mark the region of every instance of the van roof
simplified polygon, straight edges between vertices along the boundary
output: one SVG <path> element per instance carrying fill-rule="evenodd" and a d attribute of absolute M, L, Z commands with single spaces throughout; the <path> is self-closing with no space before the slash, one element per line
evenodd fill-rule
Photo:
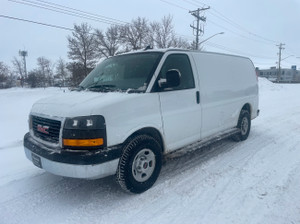
<path fill-rule="evenodd" d="M 148 49 L 146 50 L 142 49 L 125 53 L 123 54 L 130 54 L 146 52 L 159 52 L 163 53 L 173 51 L 190 52 L 197 53 L 208 54 L 223 55 L 227 56 L 238 57 L 248 59 L 251 61 L 251 59 L 245 56 L 229 54 L 216 52 L 205 51 L 197 50 L 184 49 L 178 48 L 167 48 L 165 49 Z"/>

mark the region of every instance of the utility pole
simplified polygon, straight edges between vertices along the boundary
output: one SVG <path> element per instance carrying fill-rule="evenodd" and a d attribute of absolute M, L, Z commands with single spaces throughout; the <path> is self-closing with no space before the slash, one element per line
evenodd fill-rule
<path fill-rule="evenodd" d="M 193 11 L 189 11 L 189 13 L 196 18 L 196 21 L 197 23 L 195 28 L 194 24 L 189 26 L 195 31 L 196 40 L 196 44 L 195 49 L 198 50 L 199 46 L 199 36 L 204 33 L 204 28 L 203 30 L 200 26 L 200 21 L 205 22 L 206 22 L 206 17 L 200 15 L 202 11 L 204 11 L 210 9 L 210 7 L 205 7 L 207 8 L 198 8 L 198 9 Z"/>
<path fill-rule="evenodd" d="M 25 80 L 27 78 L 27 74 L 26 61 L 26 56 L 28 56 L 28 52 L 24 50 L 24 51 L 19 50 L 19 54 L 22 58 L 23 57 L 24 70 L 25 74 Z"/>
<path fill-rule="evenodd" d="M 275 45 L 279 47 L 279 51 L 278 56 L 279 54 L 278 69 L 277 82 L 280 82 L 281 70 L 281 54 L 282 50 L 286 49 L 282 47 L 286 44 L 279 43 L 281 44 L 277 45 Z"/>

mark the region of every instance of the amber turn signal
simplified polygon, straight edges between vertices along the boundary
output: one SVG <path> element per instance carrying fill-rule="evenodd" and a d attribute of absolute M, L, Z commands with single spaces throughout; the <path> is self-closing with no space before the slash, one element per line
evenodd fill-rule
<path fill-rule="evenodd" d="M 103 138 L 98 138 L 96 139 L 63 139 L 63 144 L 64 146 L 79 147 L 91 147 L 100 146 L 104 144 Z"/>

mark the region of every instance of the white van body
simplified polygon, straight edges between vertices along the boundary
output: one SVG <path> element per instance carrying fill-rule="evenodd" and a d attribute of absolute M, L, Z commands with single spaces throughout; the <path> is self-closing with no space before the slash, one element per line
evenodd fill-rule
<path fill-rule="evenodd" d="M 173 50 L 151 50 L 124 54 L 123 57 L 141 54 L 159 53 L 160 57 L 147 83 L 143 92 L 119 91 L 108 91 L 102 92 L 85 90 L 68 92 L 58 96 L 40 100 L 33 105 L 30 116 L 30 132 L 24 137 L 24 145 L 27 158 L 35 164 L 49 172 L 59 175 L 80 178 L 99 178 L 117 173 L 120 168 L 120 158 L 124 157 L 124 150 L 133 138 L 140 135 L 152 137 L 159 146 L 162 156 L 196 143 L 202 143 L 222 136 L 227 137 L 231 134 L 236 134 L 240 131 L 238 126 L 242 111 L 247 111 L 251 120 L 258 116 L 258 86 L 256 74 L 253 64 L 250 59 L 242 57 L 222 54 L 195 51 Z M 95 153 L 98 149 L 72 148 L 64 147 L 64 130 L 66 120 L 79 117 L 85 117 L 93 115 L 103 117 L 103 124 L 104 142 L 99 153 Z M 179 60 L 181 56 L 189 62 L 193 80 L 188 81 L 190 86 L 179 89 L 167 87 L 162 89 L 159 83 L 167 80 L 160 77 L 168 58 Z M 56 142 L 48 141 L 47 134 L 51 128 L 47 122 L 53 120 L 58 121 L 60 126 Z M 75 157 L 86 158 L 90 153 L 110 157 L 109 153 L 114 150 L 114 156 L 107 161 L 97 157 L 98 163 L 82 162 Z M 152 163 L 143 163 L 138 154 L 132 159 L 134 164 L 137 159 L 144 167 L 145 173 L 141 176 L 152 175 L 154 168 L 149 171 L 149 167 Z M 122 187 L 132 192 L 138 193 L 148 189 L 150 187 L 135 192 L 134 188 L 126 186 L 123 179 Z M 183 81 L 181 76 L 185 73 L 175 66 L 172 70 L 176 70 L 182 83 Z M 246 126 L 250 130 L 250 121 L 244 119 Z M 155 165 L 160 164 L 155 153 Z M 70 155 L 76 161 L 65 159 Z M 182 70 L 189 70 L 186 65 Z"/>

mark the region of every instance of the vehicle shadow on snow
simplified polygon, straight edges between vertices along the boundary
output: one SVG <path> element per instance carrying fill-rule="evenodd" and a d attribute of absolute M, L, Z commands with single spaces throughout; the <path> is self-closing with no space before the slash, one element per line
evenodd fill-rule
<path fill-rule="evenodd" d="M 165 160 L 159 177 L 155 185 L 158 185 L 166 179 L 169 179 L 186 171 L 193 168 L 201 166 L 202 163 L 209 161 L 209 160 L 233 149 L 238 145 L 243 143 L 237 143 L 228 138 L 216 142 L 209 145 L 190 152 L 187 152 L 174 158 L 169 158 Z M 67 188 L 75 188 L 84 194 L 98 194 L 97 197 L 101 197 L 101 195 L 116 194 L 118 197 L 123 196 L 130 195 L 122 190 L 117 183 L 114 176 L 104 178 L 95 180 L 85 180 L 70 178 L 63 178 L 64 183 Z"/>
<path fill-rule="evenodd" d="M 222 154 L 234 149 L 238 145 L 242 143 L 235 142 L 229 138 L 225 138 L 227 139 L 220 140 L 212 143 L 207 146 L 195 149 L 194 151 L 189 151 L 177 157 L 173 158 L 167 158 L 163 167 L 159 178 L 163 180 L 163 179 L 167 178 L 171 178 L 181 174 L 189 170 L 202 166 L 202 164 L 207 162 L 213 158 L 221 155 Z"/>
<path fill-rule="evenodd" d="M 110 206 L 118 201 L 119 202 L 132 198 L 133 200 L 136 196 L 124 192 L 115 181 L 115 176 L 112 176 L 95 180 L 86 180 L 62 177 L 58 177 L 48 173 L 44 173 L 34 179 L 35 184 L 48 178 L 52 180 L 49 184 L 38 192 L 36 194 L 44 195 L 42 197 L 51 198 L 51 203 L 58 204 L 62 206 L 67 205 L 77 207 L 75 208 L 85 207 L 90 204 L 96 204 L 101 207 Z M 146 195 L 152 194 L 162 187 L 166 181 L 171 180 L 184 172 L 200 167 L 205 163 L 209 161 L 213 158 L 221 155 L 232 150 L 242 144 L 242 142 L 238 143 L 234 142 L 230 139 L 226 139 L 210 144 L 210 145 L 185 154 L 175 158 L 169 159 L 165 161 L 158 179 L 153 188 L 147 191 Z M 145 196 L 141 195 L 136 197 L 140 198 Z M 37 199 L 41 197 L 40 195 Z"/>

